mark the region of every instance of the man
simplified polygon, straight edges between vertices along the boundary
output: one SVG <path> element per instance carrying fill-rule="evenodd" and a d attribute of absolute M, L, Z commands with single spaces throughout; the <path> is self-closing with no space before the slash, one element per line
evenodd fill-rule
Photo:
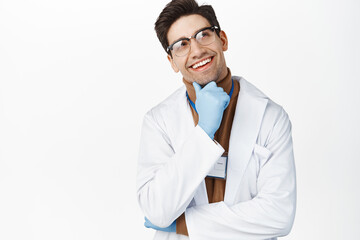
<path fill-rule="evenodd" d="M 142 130 L 138 167 L 137 186 L 138 201 L 145 215 L 145 226 L 156 230 L 155 239 L 276 239 L 289 233 L 295 216 L 296 188 L 295 170 L 292 146 L 291 125 L 288 116 L 284 110 L 243 78 L 232 76 L 225 62 L 224 53 L 228 46 L 227 36 L 221 29 L 212 7 L 208 5 L 199 6 L 194 0 L 172 0 L 163 10 L 156 21 L 155 28 L 158 37 L 167 54 L 167 58 L 175 72 L 181 72 L 185 86 L 175 92 L 145 115 Z"/>

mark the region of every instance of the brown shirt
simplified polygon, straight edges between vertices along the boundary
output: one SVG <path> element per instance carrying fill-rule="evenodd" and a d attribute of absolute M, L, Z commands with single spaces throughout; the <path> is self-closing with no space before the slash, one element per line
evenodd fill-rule
<path fill-rule="evenodd" d="M 226 153 L 228 152 L 230 135 L 232 125 L 236 107 L 237 102 L 237 98 L 240 90 L 240 85 L 238 81 L 233 81 L 234 86 L 233 93 L 231 97 L 230 102 L 227 108 L 225 109 L 220 127 L 215 134 L 214 138 L 224 149 Z M 225 188 L 226 184 L 226 180 L 206 177 L 205 180 L 207 192 L 209 203 L 219 202 L 224 200 Z M 232 85 L 232 82 L 230 69 L 228 69 L 228 73 L 226 77 L 221 80 L 216 82 L 218 87 L 222 87 L 229 95 Z M 189 236 L 188 235 L 185 219 L 185 215 L 183 214 L 177 219 L 176 226 L 176 233 Z M 196 99 L 196 94 L 193 85 L 185 80 L 183 80 L 187 90 L 190 99 L 195 103 Z M 199 118 L 197 113 L 191 106 L 191 110 L 195 125 L 197 126 Z"/>

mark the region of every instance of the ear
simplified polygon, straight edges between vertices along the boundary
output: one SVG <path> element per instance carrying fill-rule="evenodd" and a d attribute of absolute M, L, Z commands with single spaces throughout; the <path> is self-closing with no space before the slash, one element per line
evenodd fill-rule
<path fill-rule="evenodd" d="M 179 71 L 178 66 L 177 68 L 176 64 L 171 56 L 168 54 L 167 57 L 171 65 L 171 66 L 176 73 L 180 72 Z"/>
<path fill-rule="evenodd" d="M 222 50 L 225 51 L 228 49 L 228 41 L 226 33 L 224 31 L 220 31 L 220 39 L 222 43 Z"/>

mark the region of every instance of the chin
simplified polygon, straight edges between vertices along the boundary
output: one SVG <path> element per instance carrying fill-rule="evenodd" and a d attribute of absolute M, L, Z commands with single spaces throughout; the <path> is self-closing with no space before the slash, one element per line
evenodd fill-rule
<path fill-rule="evenodd" d="M 192 82 L 197 82 L 199 85 L 204 86 L 210 82 L 213 81 L 217 81 L 218 79 L 219 78 L 213 75 L 215 74 L 205 74 L 207 75 L 199 76 L 193 76 L 185 77 L 185 79 L 192 79 L 188 82 L 194 83 Z"/>
<path fill-rule="evenodd" d="M 195 79 L 191 82 L 196 82 L 197 83 L 203 87 L 204 86 L 210 82 L 212 81 L 201 79 Z"/>
<path fill-rule="evenodd" d="M 216 81 L 219 79 L 212 77 L 208 77 L 210 78 L 196 80 L 196 82 L 197 82 L 201 85 L 205 85 L 213 81 L 217 82 Z"/>

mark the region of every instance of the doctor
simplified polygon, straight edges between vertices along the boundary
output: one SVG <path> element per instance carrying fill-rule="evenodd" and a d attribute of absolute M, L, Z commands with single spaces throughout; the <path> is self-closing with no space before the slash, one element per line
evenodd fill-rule
<path fill-rule="evenodd" d="M 137 186 L 137 195 L 139 204 L 145 216 L 145 226 L 156 230 L 154 239 L 208 239 L 244 239 L 249 240 L 276 239 L 289 233 L 294 221 L 296 202 L 296 183 L 290 120 L 287 114 L 281 106 L 275 103 L 243 78 L 232 75 L 225 62 L 224 53 L 228 47 L 228 40 L 225 32 L 221 30 L 214 11 L 210 5 L 199 6 L 194 0 L 172 0 L 163 10 L 156 21 L 155 30 L 173 70 L 182 74 L 184 86 L 176 91 L 145 115 L 142 128 L 138 165 Z"/>

